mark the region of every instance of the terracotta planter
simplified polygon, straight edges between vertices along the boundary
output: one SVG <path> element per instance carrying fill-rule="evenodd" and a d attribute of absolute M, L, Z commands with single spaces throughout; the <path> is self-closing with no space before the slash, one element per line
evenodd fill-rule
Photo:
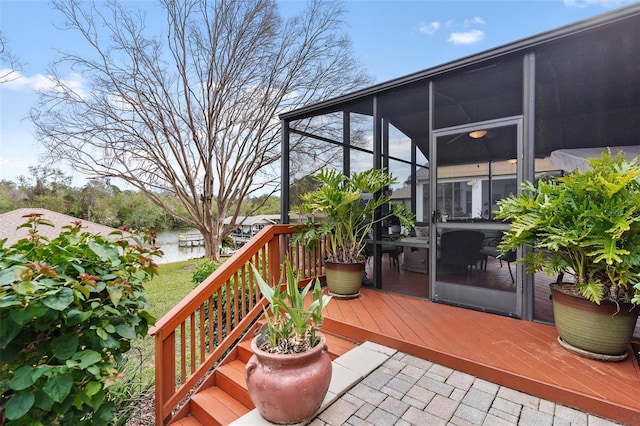
<path fill-rule="evenodd" d="M 325 262 L 325 270 L 327 286 L 332 296 L 340 298 L 352 298 L 358 296 L 361 286 L 364 269 L 364 264 L 360 263 L 343 263 Z"/>
<path fill-rule="evenodd" d="M 251 345 L 254 354 L 246 365 L 245 376 L 250 397 L 257 409 L 264 418 L 272 423 L 283 424 L 299 423 L 312 417 L 320 407 L 327 393 L 331 379 L 332 371 L 332 364 L 328 352 L 325 339 L 322 335 L 320 343 L 310 350 L 304 353 L 288 355 L 270 354 L 258 348 L 257 343 L 258 337 L 254 338 Z"/>
<path fill-rule="evenodd" d="M 618 361 L 626 358 L 629 344 L 633 334 L 640 309 L 630 304 L 616 304 L 612 302 L 602 301 L 600 305 L 589 301 L 580 295 L 575 293 L 575 287 L 571 284 L 557 284 L 553 283 L 551 289 L 556 327 L 560 337 L 559 341 L 565 348 L 576 354 L 593 359 L 612 361 Z"/>

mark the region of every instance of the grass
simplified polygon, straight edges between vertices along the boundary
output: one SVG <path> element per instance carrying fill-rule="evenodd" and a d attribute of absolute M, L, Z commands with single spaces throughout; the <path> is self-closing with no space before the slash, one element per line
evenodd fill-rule
<path fill-rule="evenodd" d="M 205 260 L 199 259 L 184 261 L 159 265 L 159 273 L 145 287 L 145 295 L 151 306 L 149 311 L 158 320 L 187 295 L 196 286 L 192 281 L 193 268 Z M 154 383 L 154 336 L 148 336 L 133 343 L 131 352 L 127 356 L 138 371 L 139 376 L 136 380 L 145 389 Z"/>

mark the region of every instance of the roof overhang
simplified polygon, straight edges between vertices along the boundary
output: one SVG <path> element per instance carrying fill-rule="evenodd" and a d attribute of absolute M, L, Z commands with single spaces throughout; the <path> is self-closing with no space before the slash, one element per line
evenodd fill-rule
<path fill-rule="evenodd" d="M 630 161 L 635 158 L 640 162 L 640 145 L 629 146 L 600 147 L 590 148 L 561 149 L 551 152 L 550 159 L 552 164 L 562 170 L 570 172 L 576 170 L 583 172 L 589 169 L 590 165 L 590 159 L 596 158 L 600 158 L 602 154 L 610 151 L 611 155 L 614 155 L 621 151 L 623 152 L 627 160 Z"/>

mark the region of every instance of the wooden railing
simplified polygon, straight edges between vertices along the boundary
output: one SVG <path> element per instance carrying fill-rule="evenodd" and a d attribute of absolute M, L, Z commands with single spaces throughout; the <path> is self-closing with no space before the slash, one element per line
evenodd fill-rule
<path fill-rule="evenodd" d="M 157 322 L 149 333 L 155 337 L 155 380 L 156 424 L 166 424 L 187 395 L 212 368 L 217 365 L 225 354 L 249 329 L 262 314 L 262 309 L 266 302 L 260 293 L 249 265 L 253 263 L 267 282 L 274 286 L 280 279 L 283 257 L 287 255 L 301 278 L 323 277 L 322 246 L 311 248 L 290 244 L 291 225 L 271 225 L 263 229 Z"/>

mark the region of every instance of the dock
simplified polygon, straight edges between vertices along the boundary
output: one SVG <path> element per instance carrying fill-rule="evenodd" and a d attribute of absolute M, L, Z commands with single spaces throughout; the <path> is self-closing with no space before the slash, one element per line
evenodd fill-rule
<path fill-rule="evenodd" d="M 179 234 L 178 239 L 178 247 L 189 247 L 204 246 L 204 237 L 199 233 L 188 233 L 186 234 Z"/>

